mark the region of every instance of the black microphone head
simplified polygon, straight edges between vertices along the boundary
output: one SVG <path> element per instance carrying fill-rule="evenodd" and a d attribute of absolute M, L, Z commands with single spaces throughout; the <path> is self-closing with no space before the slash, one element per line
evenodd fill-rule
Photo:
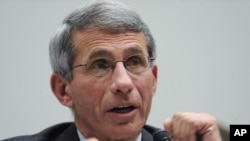
<path fill-rule="evenodd" d="M 164 130 L 159 128 L 155 128 L 155 127 L 149 125 L 145 125 L 144 127 L 152 136 L 154 141 L 171 141 L 169 134 Z"/>

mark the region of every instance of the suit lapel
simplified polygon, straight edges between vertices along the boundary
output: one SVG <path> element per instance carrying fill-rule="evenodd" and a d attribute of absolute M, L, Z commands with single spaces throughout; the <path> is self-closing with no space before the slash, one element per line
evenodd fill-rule
<path fill-rule="evenodd" d="M 153 137 L 152 136 L 149 132 L 144 129 L 142 131 L 142 141 L 153 141 Z"/>
<path fill-rule="evenodd" d="M 78 136 L 76 128 L 74 124 L 72 124 L 69 128 L 65 130 L 62 134 L 55 139 L 55 141 L 80 141 L 80 140 Z"/>

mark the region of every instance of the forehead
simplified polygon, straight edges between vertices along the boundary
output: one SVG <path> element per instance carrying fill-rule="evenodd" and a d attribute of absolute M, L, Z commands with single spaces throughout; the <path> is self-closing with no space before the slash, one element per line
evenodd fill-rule
<path fill-rule="evenodd" d="M 115 34 L 108 33 L 100 30 L 87 30 L 83 31 L 74 31 L 73 34 L 73 42 L 77 49 L 78 54 L 80 54 L 84 56 L 88 56 L 88 58 L 91 58 L 97 56 L 103 56 L 110 55 L 114 56 L 120 54 L 129 54 L 140 53 L 147 54 L 147 50 L 145 36 L 142 32 L 137 33 L 135 32 L 130 32 Z"/>

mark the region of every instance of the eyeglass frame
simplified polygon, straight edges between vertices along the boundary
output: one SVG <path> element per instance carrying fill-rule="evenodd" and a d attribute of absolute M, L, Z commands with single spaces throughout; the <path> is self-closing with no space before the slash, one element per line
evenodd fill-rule
<path fill-rule="evenodd" d="M 144 72 L 149 69 L 152 65 L 152 63 L 155 59 L 154 57 L 150 57 L 146 55 L 142 54 L 134 54 L 129 56 L 124 60 L 113 60 L 109 58 L 105 57 L 101 57 L 90 60 L 88 60 L 85 64 L 81 64 L 74 66 L 73 65 L 73 69 L 80 67 L 81 67 L 85 66 L 88 74 L 93 75 L 91 76 L 101 77 L 106 75 L 110 72 L 113 72 L 115 68 L 117 63 L 120 62 L 124 63 L 123 64 L 123 65 L 127 71 L 133 74 L 138 74 Z M 88 63 L 93 62 L 95 61 L 93 60 L 97 60 L 99 59 L 103 59 L 107 61 L 110 61 L 111 63 L 111 68 L 109 65 L 109 69 L 111 69 L 111 71 L 106 71 L 108 72 L 104 74 L 99 76 L 100 75 L 96 75 L 92 73 L 91 74 L 88 68 Z M 136 73 L 132 72 L 129 70 L 127 68 L 126 64 L 124 62 L 128 61 L 129 58 L 137 55 L 143 56 L 147 59 L 146 63 L 147 61 L 147 67 L 141 71 Z"/>

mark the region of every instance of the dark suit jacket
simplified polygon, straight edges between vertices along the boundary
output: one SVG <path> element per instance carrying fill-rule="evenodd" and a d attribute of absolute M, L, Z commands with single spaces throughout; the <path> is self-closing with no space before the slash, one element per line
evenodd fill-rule
<path fill-rule="evenodd" d="M 79 141 L 79 138 L 77 132 L 76 127 L 74 123 L 64 123 L 56 125 L 55 125 L 44 130 L 36 134 L 32 135 L 15 137 L 13 138 L 2 140 L 5 141 Z M 149 131 L 144 128 L 143 127 L 142 134 L 142 141 L 153 141 L 153 138 L 151 134 L 149 132 L 151 131 Z"/>

